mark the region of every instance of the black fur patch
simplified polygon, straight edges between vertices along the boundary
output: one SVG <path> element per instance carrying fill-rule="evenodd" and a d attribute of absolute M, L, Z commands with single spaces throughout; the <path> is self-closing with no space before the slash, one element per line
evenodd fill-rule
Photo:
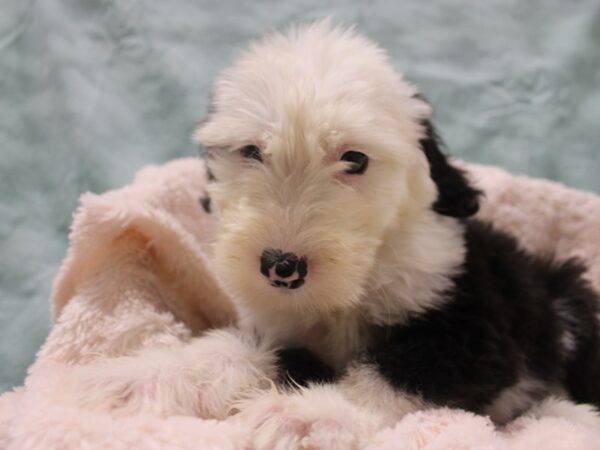
<path fill-rule="evenodd" d="M 600 301 L 587 283 L 582 281 L 582 274 L 586 271 L 582 265 L 573 260 L 568 260 L 562 267 L 560 271 L 556 271 L 549 284 L 549 290 L 554 293 L 557 299 L 556 303 L 561 309 L 564 328 L 571 332 L 575 339 L 575 350 L 572 355 L 567 355 L 568 360 L 565 383 L 568 392 L 573 400 L 583 403 L 590 403 L 600 407 L 600 338 L 598 338 L 600 332 L 597 320 Z"/>
<path fill-rule="evenodd" d="M 447 158 L 440 149 L 441 141 L 436 133 L 432 124 L 429 120 L 423 120 L 422 124 L 426 135 L 419 141 L 430 167 L 430 175 L 438 188 L 438 197 L 433 206 L 434 211 L 443 215 L 460 218 L 465 218 L 473 215 L 479 210 L 479 198 L 483 193 L 472 187 L 469 183 L 463 171 L 450 164 Z"/>
<path fill-rule="evenodd" d="M 361 358 L 363 362 L 376 366 L 383 376 L 395 387 L 417 394 L 437 404 L 463 408 L 479 413 L 502 391 L 516 382 L 520 374 L 527 373 L 544 382 L 563 384 L 575 400 L 600 405 L 600 360 L 598 327 L 595 316 L 598 306 L 598 297 L 581 277 L 582 267 L 574 261 L 557 264 L 536 258 L 520 250 L 515 239 L 479 221 L 466 221 L 467 254 L 463 272 L 454 279 L 454 289 L 447 293 L 448 301 L 443 307 L 413 317 L 407 324 L 376 328 L 377 341 Z M 560 340 L 567 325 L 555 312 L 558 301 L 577 325 L 577 353 L 566 359 Z"/>
<path fill-rule="evenodd" d="M 307 386 L 309 382 L 318 382 L 322 383 L 335 381 L 337 377 L 335 371 L 324 363 L 316 356 L 305 348 L 290 348 L 277 351 L 278 361 L 278 368 L 279 382 L 293 387 L 294 385 Z"/>

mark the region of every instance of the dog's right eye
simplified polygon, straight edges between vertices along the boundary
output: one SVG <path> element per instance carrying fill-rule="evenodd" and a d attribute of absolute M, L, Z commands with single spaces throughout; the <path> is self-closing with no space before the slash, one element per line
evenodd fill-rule
<path fill-rule="evenodd" d="M 367 169 L 369 160 L 368 156 L 363 153 L 356 151 L 351 150 L 346 152 L 341 156 L 341 160 L 352 163 L 345 173 L 350 174 L 363 174 Z"/>
<path fill-rule="evenodd" d="M 260 148 L 255 145 L 248 145 L 239 150 L 243 158 L 250 159 L 254 159 L 259 161 L 262 162 L 262 156 Z"/>

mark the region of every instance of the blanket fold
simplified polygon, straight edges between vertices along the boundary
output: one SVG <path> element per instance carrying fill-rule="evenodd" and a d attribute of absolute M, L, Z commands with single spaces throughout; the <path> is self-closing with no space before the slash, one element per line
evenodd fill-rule
<path fill-rule="evenodd" d="M 202 160 L 184 159 L 141 170 L 129 186 L 100 195 L 84 194 L 74 218 L 70 239 L 70 247 L 55 281 L 51 300 L 54 326 L 30 370 L 24 386 L 0 397 L 0 449 L 137 448 L 248 448 L 250 430 L 239 420 L 218 421 L 182 416 L 163 418 L 145 415 L 118 418 L 73 405 L 64 405 L 49 394 L 60 386 L 62 374 L 71 366 L 133 354 L 142 349 L 178 345 L 208 329 L 225 327 L 236 323 L 235 307 L 213 273 L 210 262 L 210 245 L 214 232 L 213 218 L 201 207 L 206 175 Z M 525 248 L 539 254 L 551 254 L 560 259 L 579 257 L 590 267 L 586 277 L 600 291 L 600 198 L 592 194 L 573 190 L 552 182 L 515 176 L 493 167 L 464 165 L 477 185 L 487 193 L 478 217 L 514 234 Z M 409 415 L 394 427 L 378 432 L 369 448 L 389 449 L 476 449 L 600 449 L 600 430 L 570 421 L 563 417 L 521 418 L 502 430 L 496 430 L 488 419 L 464 412 L 442 408 Z"/>
<path fill-rule="evenodd" d="M 52 309 L 55 325 L 37 360 L 50 359 L 66 363 L 87 362 L 99 356 L 121 356 L 141 348 L 178 342 L 211 327 L 222 327 L 235 321 L 235 310 L 213 274 L 206 256 L 213 223 L 197 202 L 203 194 L 205 171 L 201 160 L 173 161 L 163 167 L 148 167 L 141 171 L 130 186 L 98 195 L 82 194 L 79 208 L 75 215 L 70 236 L 70 248 L 54 283 L 52 297 Z"/>

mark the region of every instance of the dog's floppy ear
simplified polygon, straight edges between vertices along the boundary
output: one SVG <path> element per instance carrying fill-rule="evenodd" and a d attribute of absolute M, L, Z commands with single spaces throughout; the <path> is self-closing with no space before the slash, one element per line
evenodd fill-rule
<path fill-rule="evenodd" d="M 482 193 L 470 185 L 464 172 L 450 164 L 446 156 L 440 149 L 441 143 L 430 120 L 424 119 L 420 122 L 424 129 L 424 135 L 420 140 L 420 145 L 427 159 L 430 169 L 430 175 L 437 187 L 438 197 L 433 206 L 433 210 L 442 215 L 460 218 L 465 218 L 473 215 L 479 210 L 479 199 Z"/>

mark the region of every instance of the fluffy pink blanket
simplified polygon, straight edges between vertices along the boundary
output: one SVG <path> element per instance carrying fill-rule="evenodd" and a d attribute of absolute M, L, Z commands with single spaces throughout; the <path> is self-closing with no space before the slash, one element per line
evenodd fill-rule
<path fill-rule="evenodd" d="M 251 448 L 249 426 L 240 420 L 204 420 L 191 415 L 163 416 L 151 413 L 120 417 L 87 409 L 84 405 L 65 402 L 61 395 L 65 375 L 73 366 L 135 353 L 141 349 L 174 345 L 186 341 L 211 327 L 221 327 L 235 322 L 235 309 L 212 273 L 207 253 L 213 230 L 211 219 L 199 205 L 205 179 L 203 163 L 195 158 L 143 169 L 129 186 L 100 195 L 84 194 L 75 217 L 70 238 L 71 246 L 55 281 L 52 297 L 54 326 L 30 370 L 24 386 L 0 397 L 0 449 L 78 449 L 115 448 L 224 449 Z M 600 291 L 600 198 L 592 194 L 574 191 L 555 183 L 510 175 L 496 168 L 468 165 L 474 181 L 488 193 L 479 216 L 516 235 L 524 247 L 539 253 L 554 253 L 560 258 L 578 256 L 590 266 L 589 279 Z M 395 425 L 376 433 L 368 449 L 600 449 L 600 428 L 583 424 L 565 417 L 523 417 L 499 430 L 488 419 L 458 410 L 436 409 L 408 415 Z"/>

